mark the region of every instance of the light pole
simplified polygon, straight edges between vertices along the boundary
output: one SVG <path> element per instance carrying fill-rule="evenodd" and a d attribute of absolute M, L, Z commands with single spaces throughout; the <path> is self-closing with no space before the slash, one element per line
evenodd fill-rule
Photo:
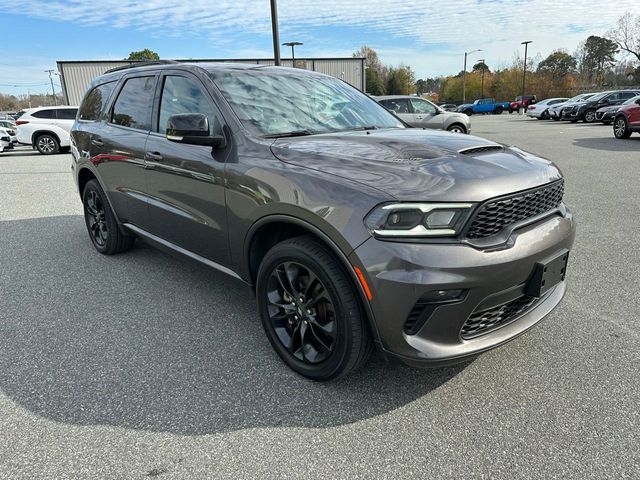
<path fill-rule="evenodd" d="M 280 53 L 279 32 L 278 27 L 277 4 L 277 0 L 271 0 L 271 11 L 272 33 L 273 38 L 274 58 L 274 64 L 279 67 L 281 63 L 280 58 Z"/>
<path fill-rule="evenodd" d="M 465 52 L 464 57 L 463 79 L 463 104 L 466 103 L 466 73 L 467 61 L 467 57 L 469 54 L 482 51 L 481 49 L 477 49 L 469 52 Z"/>
<path fill-rule="evenodd" d="M 484 93 L 483 95 L 484 90 L 483 89 L 484 81 L 484 77 L 485 67 L 486 69 L 485 60 L 483 59 L 478 60 L 479 63 L 482 63 L 481 74 L 481 98 L 484 98 Z"/>
<path fill-rule="evenodd" d="M 294 69 L 295 67 L 295 46 L 300 46 L 304 44 L 301 42 L 297 42 L 293 41 L 295 42 L 286 42 L 281 45 L 286 46 L 287 46 L 291 47 L 292 57 L 292 65 Z"/>
<path fill-rule="evenodd" d="M 49 74 L 52 90 L 52 94 L 54 101 L 54 105 L 57 106 L 57 99 L 55 93 L 54 85 L 53 82 L 53 78 L 52 76 L 55 71 L 56 70 L 50 69 L 49 70 L 45 70 L 45 72 Z"/>
<path fill-rule="evenodd" d="M 521 44 L 525 45 L 524 63 L 523 66 L 522 88 L 521 98 L 521 102 L 523 106 L 523 116 L 526 109 L 524 102 L 525 102 L 524 95 L 525 97 L 525 89 L 526 67 L 527 56 L 528 44 L 532 43 L 532 41 L 523 41 L 525 42 L 521 42 Z"/>

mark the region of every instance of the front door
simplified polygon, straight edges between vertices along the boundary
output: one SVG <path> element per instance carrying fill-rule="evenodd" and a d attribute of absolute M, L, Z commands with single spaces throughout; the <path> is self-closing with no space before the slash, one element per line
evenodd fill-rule
<path fill-rule="evenodd" d="M 176 245 L 222 265 L 229 266 L 229 260 L 225 191 L 225 161 L 230 148 L 214 149 L 210 146 L 192 145 L 169 141 L 166 137 L 167 120 L 171 115 L 187 113 L 202 113 L 208 117 L 210 133 L 223 135 L 221 116 L 214 103 L 199 79 L 186 73 L 172 73 L 163 76 L 159 90 L 160 96 L 153 131 L 149 136 L 146 147 L 146 165 L 149 206 L 152 223 L 152 233 Z"/>
<path fill-rule="evenodd" d="M 443 129 L 444 116 L 439 114 L 437 107 L 433 104 L 421 98 L 412 98 L 411 103 L 413 110 L 414 122 L 415 126 L 424 128 L 439 129 Z"/>

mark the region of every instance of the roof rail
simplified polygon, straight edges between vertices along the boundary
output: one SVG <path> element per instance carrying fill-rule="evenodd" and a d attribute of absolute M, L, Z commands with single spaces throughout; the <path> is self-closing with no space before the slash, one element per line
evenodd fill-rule
<path fill-rule="evenodd" d="M 110 69 L 105 72 L 105 74 L 119 71 L 127 69 L 132 68 L 143 66 L 161 65 L 170 64 L 179 64 L 180 62 L 173 60 L 154 60 L 150 61 L 133 61 L 128 65 L 121 66 Z"/>

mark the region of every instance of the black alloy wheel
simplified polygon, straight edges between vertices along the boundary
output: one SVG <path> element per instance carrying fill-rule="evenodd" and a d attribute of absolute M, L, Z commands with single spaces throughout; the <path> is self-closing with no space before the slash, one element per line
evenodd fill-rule
<path fill-rule="evenodd" d="M 312 236 L 302 236 L 289 239 L 277 244 L 265 255 L 258 269 L 256 290 L 259 309 L 264 330 L 273 348 L 287 365 L 298 373 L 313 380 L 324 381 L 340 377 L 364 364 L 372 351 L 373 344 L 369 327 L 353 283 L 339 260 L 328 247 Z"/>
<path fill-rule="evenodd" d="M 108 229 L 106 219 L 105 209 L 102 201 L 95 190 L 88 191 L 88 194 L 85 203 L 85 216 L 90 235 L 92 240 L 98 247 L 103 248 L 105 247 L 108 239 Z"/>
<path fill-rule="evenodd" d="M 326 288 L 316 275 L 308 267 L 295 262 L 283 262 L 273 269 L 268 281 L 267 294 L 269 320 L 278 338 L 292 356 L 301 361 L 315 364 L 323 361 L 330 355 L 335 347 L 337 333 L 335 308 Z"/>
<path fill-rule="evenodd" d="M 132 248 L 135 241 L 135 236 L 125 234 L 116 219 L 106 196 L 97 180 L 93 179 L 88 181 L 82 193 L 83 205 L 85 221 L 90 238 L 97 251 L 103 254 L 108 255 L 123 252 Z"/>

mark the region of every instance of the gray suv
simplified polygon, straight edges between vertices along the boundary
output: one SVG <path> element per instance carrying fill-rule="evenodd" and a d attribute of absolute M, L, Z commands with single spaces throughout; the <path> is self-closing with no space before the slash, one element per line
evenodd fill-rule
<path fill-rule="evenodd" d="M 565 271 L 575 229 L 573 216 L 563 202 L 564 180 L 555 164 L 520 150 L 471 136 L 408 128 L 376 102 L 339 79 L 299 69 L 237 64 L 167 64 L 118 68 L 92 81 L 72 130 L 72 168 L 82 201 L 89 238 L 98 252 L 108 255 L 132 249 L 136 238 L 191 258 L 239 279 L 254 289 L 264 332 L 277 353 L 293 370 L 316 381 L 334 379 L 364 364 L 373 350 L 414 366 L 433 366 L 462 361 L 514 338 L 535 325 L 560 302 L 566 290 Z"/>
<path fill-rule="evenodd" d="M 382 106 L 395 113 L 398 117 L 411 126 L 418 128 L 424 128 L 444 130 L 450 131 L 456 133 L 470 133 L 471 129 L 470 119 L 467 114 L 447 111 L 427 100 L 419 97 L 413 96 L 394 95 L 392 96 L 380 96 L 374 97 Z"/>

